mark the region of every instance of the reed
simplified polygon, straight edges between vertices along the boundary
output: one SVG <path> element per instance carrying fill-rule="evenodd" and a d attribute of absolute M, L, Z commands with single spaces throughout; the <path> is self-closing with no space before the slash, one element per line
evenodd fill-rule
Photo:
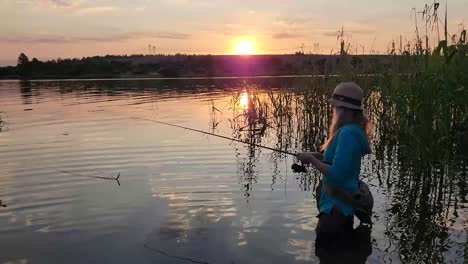
<path fill-rule="evenodd" d="M 402 262 L 409 263 L 425 262 L 429 260 L 436 262 L 446 262 L 448 248 L 455 247 L 459 252 L 467 251 L 451 238 L 458 227 L 452 228 L 453 223 L 463 209 L 463 205 L 466 201 L 468 161 L 468 95 L 468 46 L 465 29 L 460 26 L 458 34 L 449 34 L 447 26 L 447 12 L 442 20 L 438 14 L 440 7 L 438 3 L 432 3 L 420 11 L 414 10 L 415 24 L 415 35 L 413 41 L 392 41 L 389 47 L 389 62 L 383 67 L 375 67 L 376 61 L 367 60 L 357 63 L 346 40 L 341 36 L 340 41 L 341 52 L 337 60 L 324 62 L 326 71 L 324 76 L 298 79 L 286 89 L 276 90 L 249 87 L 249 107 L 236 119 L 244 125 L 235 126 L 240 136 L 252 137 L 274 143 L 280 149 L 317 150 L 324 141 L 331 115 L 331 110 L 327 101 L 337 83 L 344 81 L 355 81 L 364 88 L 366 97 L 364 104 L 369 118 L 374 122 L 375 132 L 372 140 L 373 156 L 367 161 L 370 167 L 363 171 L 370 180 L 375 180 L 380 187 L 388 191 L 387 211 L 379 217 L 385 217 L 388 222 L 386 233 Z M 267 120 L 267 126 L 261 135 L 251 132 L 256 129 L 241 130 L 247 123 L 253 129 L 260 119 Z M 432 48 L 429 41 L 435 36 L 439 43 Z M 310 182 L 312 178 L 307 176 L 300 181 Z M 375 75 L 362 75 L 372 69 Z M 233 97 L 233 102 L 237 102 L 240 97 Z"/>
<path fill-rule="evenodd" d="M 381 168 L 387 187 L 393 198 L 389 201 L 390 207 L 388 212 L 390 221 L 387 232 L 395 236 L 390 238 L 397 244 L 397 250 L 407 263 L 423 262 L 430 260 L 437 262 L 446 262 L 445 253 L 449 247 L 458 245 L 450 240 L 450 212 L 459 212 L 466 190 L 466 160 L 468 117 L 468 79 L 467 75 L 468 61 L 466 31 L 462 26 L 458 33 L 450 36 L 447 27 L 447 12 L 443 22 L 438 15 L 439 3 L 425 6 L 422 11 L 414 11 L 415 21 L 415 40 L 398 51 L 391 44 L 390 54 L 395 57 L 390 68 L 373 77 L 354 77 L 367 91 L 366 107 L 376 126 L 376 136 L 373 141 L 377 163 L 382 163 Z M 432 34 L 438 35 L 439 41 L 437 47 L 430 47 L 429 40 Z M 397 170 L 389 170 L 389 167 L 397 167 Z M 349 71 L 340 75 L 349 76 Z M 337 70 L 347 70 L 343 67 Z"/>

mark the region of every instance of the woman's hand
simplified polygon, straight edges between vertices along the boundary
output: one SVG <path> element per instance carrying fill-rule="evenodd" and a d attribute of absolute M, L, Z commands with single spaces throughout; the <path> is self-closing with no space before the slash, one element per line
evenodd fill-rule
<path fill-rule="evenodd" d="M 314 158 L 320 161 L 323 160 L 323 156 L 321 153 L 317 152 L 302 152 L 304 153 L 299 153 L 297 156 L 298 160 L 301 161 L 302 164 L 308 164 L 313 163 L 314 159 Z"/>
<path fill-rule="evenodd" d="M 300 160 L 302 164 L 311 164 L 323 174 L 326 176 L 328 175 L 328 169 L 330 165 L 327 164 L 322 161 L 324 156 L 320 153 L 316 152 L 302 152 L 304 153 L 299 153 L 296 157 Z"/>

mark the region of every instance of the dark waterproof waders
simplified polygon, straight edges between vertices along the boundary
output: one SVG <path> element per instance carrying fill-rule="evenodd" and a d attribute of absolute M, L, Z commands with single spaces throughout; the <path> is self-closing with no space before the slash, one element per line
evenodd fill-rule
<path fill-rule="evenodd" d="M 315 253 L 319 259 L 321 264 L 336 263 L 365 264 L 367 259 L 372 254 L 371 235 L 371 225 L 362 225 L 363 221 L 356 229 L 353 229 L 354 216 L 344 216 L 338 208 L 334 207 L 330 214 L 320 213 L 318 216 L 319 219 L 316 230 Z M 316 194 L 317 208 L 319 207 L 322 184 L 320 180 L 319 186 L 315 190 Z M 365 221 L 368 219 L 370 224 L 370 217 L 366 212 L 357 217 Z M 371 206 L 370 212 L 373 211 Z"/>
<path fill-rule="evenodd" d="M 364 182 L 360 181 L 359 184 L 359 191 L 355 193 L 350 192 L 328 186 L 325 187 L 326 192 L 332 197 L 354 208 L 356 217 L 361 221 L 361 224 L 371 225 L 371 218 L 373 203 L 373 198 L 368 186 Z M 334 207 L 330 214 L 321 213 L 318 215 L 319 221 L 317 227 L 317 233 L 340 233 L 352 231 L 354 216 L 344 216 L 338 208 Z M 318 211 L 319 210 L 320 198 L 322 187 L 322 181 L 320 181 L 315 191 Z"/>

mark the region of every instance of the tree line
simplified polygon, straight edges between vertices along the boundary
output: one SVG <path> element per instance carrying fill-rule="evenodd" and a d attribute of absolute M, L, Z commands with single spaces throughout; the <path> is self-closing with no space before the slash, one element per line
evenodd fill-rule
<path fill-rule="evenodd" d="M 302 53 L 279 55 L 238 56 L 232 55 L 190 55 L 185 54 L 167 55 L 141 55 L 119 56 L 108 55 L 70 59 L 62 59 L 42 61 L 35 58 L 31 59 L 25 54 L 21 53 L 18 58 L 16 66 L 0 67 L 0 79 L 41 79 L 48 78 L 52 79 L 71 78 L 110 78 L 133 77 L 204 77 L 227 76 L 291 75 L 312 74 L 333 74 L 341 61 L 348 60 L 356 72 L 363 73 L 372 73 L 384 69 L 391 61 L 388 56 L 376 55 L 358 55 L 354 56 L 340 55 L 307 55 Z"/>

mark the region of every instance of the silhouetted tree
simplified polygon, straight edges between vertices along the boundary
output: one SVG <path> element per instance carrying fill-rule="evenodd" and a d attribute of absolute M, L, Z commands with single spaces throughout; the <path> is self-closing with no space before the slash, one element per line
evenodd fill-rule
<path fill-rule="evenodd" d="M 21 53 L 18 58 L 17 63 L 18 66 L 27 65 L 29 62 L 29 58 L 23 53 Z"/>
<path fill-rule="evenodd" d="M 25 78 L 30 77 L 31 73 L 30 64 L 29 58 L 23 53 L 21 53 L 18 58 L 17 63 L 18 74 L 19 74 L 21 78 Z"/>

